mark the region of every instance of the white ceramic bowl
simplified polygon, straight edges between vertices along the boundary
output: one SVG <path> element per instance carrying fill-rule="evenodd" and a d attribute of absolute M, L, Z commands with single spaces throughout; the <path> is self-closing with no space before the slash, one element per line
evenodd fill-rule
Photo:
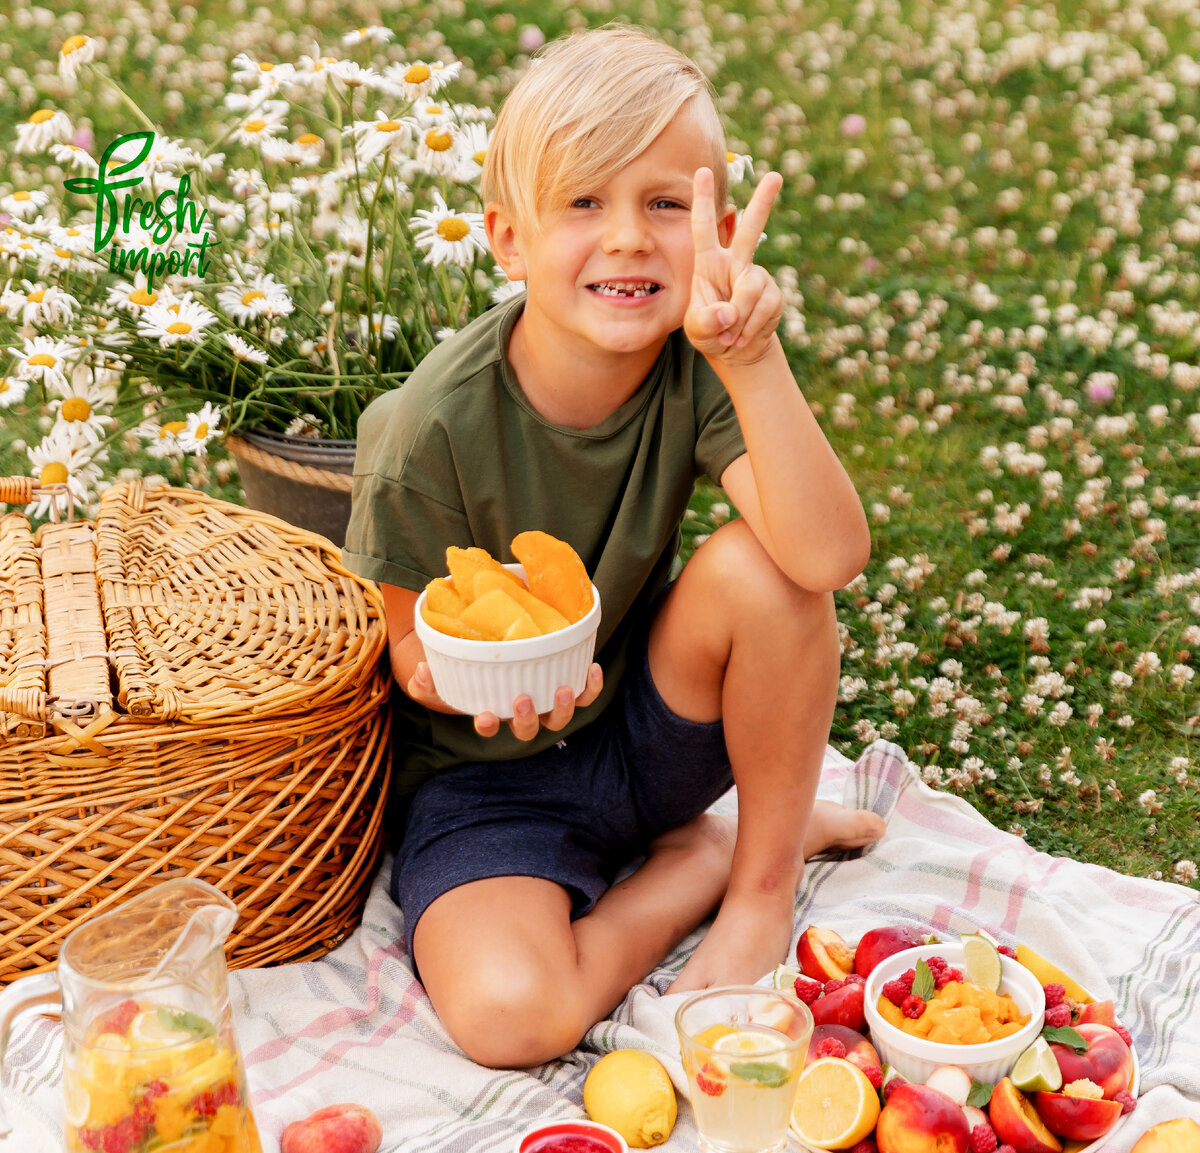
<path fill-rule="evenodd" d="M 449 705 L 471 716 L 488 711 L 502 719 L 512 718 L 515 698 L 526 693 L 531 697 L 535 713 L 551 711 L 558 686 L 567 685 L 578 695 L 586 686 L 601 616 L 599 592 L 592 584 L 593 607 L 583 618 L 553 633 L 525 639 L 498 642 L 468 640 L 447 635 L 429 626 L 421 616 L 427 594 L 423 590 L 416 604 L 414 625 L 422 644 L 438 695 Z M 523 577 L 525 569 L 517 563 L 504 566 Z"/>
<path fill-rule="evenodd" d="M 580 1118 L 539 1123 L 523 1134 L 516 1143 L 514 1153 L 537 1153 L 538 1148 L 546 1143 L 545 1139 L 557 1136 L 590 1136 L 610 1153 L 628 1153 L 628 1144 L 617 1131 L 600 1123 Z"/>
<path fill-rule="evenodd" d="M 980 1082 L 995 1083 L 1008 1074 L 1022 1052 L 1031 1045 L 1043 1028 L 1045 1008 L 1044 994 L 1040 983 L 1033 973 L 1010 958 L 1001 955 L 1002 969 L 1000 991 L 1012 997 L 1023 1015 L 1029 1014 L 1030 1019 L 1021 1029 L 1005 1038 L 980 1044 L 954 1044 L 934 1042 L 911 1036 L 882 1018 L 876 1007 L 883 985 L 914 966 L 917 960 L 940 954 L 951 967 L 963 968 L 963 947 L 959 942 L 916 947 L 894 954 L 878 964 L 867 979 L 864 1007 L 872 1041 L 882 1062 L 895 1068 L 908 1080 L 923 1083 L 934 1069 L 942 1065 L 958 1065 Z"/>

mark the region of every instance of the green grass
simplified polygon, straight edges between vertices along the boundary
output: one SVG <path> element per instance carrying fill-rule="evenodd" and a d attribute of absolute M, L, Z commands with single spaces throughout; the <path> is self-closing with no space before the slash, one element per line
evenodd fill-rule
<path fill-rule="evenodd" d="M 174 31 L 136 3 L 96 0 L 82 29 L 128 42 L 113 72 L 173 134 L 203 135 L 205 108 L 220 91 L 228 61 L 241 49 L 289 60 L 316 43 L 335 52 L 344 29 L 378 19 L 396 31 L 395 58 L 447 49 L 470 63 L 461 98 L 493 102 L 509 87 L 530 26 L 553 37 L 577 23 L 622 18 L 650 25 L 709 64 L 734 146 L 787 176 L 761 255 L 789 290 L 783 329 L 799 381 L 857 482 L 873 526 L 873 556 L 864 577 L 838 596 L 844 639 L 843 695 L 832 740 L 850 755 L 879 734 L 902 745 L 933 786 L 961 793 L 996 823 L 1045 851 L 1193 884 L 1200 808 L 1200 693 L 1188 674 L 1200 661 L 1200 317 L 1166 322 L 1197 309 L 1200 202 L 1200 100 L 1189 60 L 1200 55 L 1200 24 L 1175 3 L 1079 3 L 761 0 L 722 5 L 657 1 L 563 5 L 514 3 L 294 5 L 253 8 L 201 1 Z M 42 26 L 22 0 L 0 28 L 0 132 L 56 97 L 57 81 L 44 65 L 76 20 Z M 687 527 L 688 547 L 724 516 L 722 494 L 701 485 Z M 33 186 L 43 178 L 32 158 L 7 155 L 0 185 Z M 0 427 L 0 467 L 25 472 L 25 460 L 5 444 L 30 431 Z M 99 139 L 128 126 L 121 107 L 92 109 Z M 1114 373 L 1111 400 L 1091 399 L 1088 379 L 1097 373 Z M 843 119 L 862 115 L 862 133 L 847 136 Z M 75 3 L 43 3 L 41 11 L 66 14 Z M 215 486 L 215 470 L 190 479 Z"/>

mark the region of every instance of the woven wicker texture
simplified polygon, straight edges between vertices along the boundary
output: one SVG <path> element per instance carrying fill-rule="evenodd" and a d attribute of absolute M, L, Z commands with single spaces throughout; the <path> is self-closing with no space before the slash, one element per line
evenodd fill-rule
<path fill-rule="evenodd" d="M 241 915 L 226 948 L 233 967 L 315 958 L 334 946 L 356 926 L 379 855 L 388 763 L 386 634 L 379 591 L 345 571 L 329 542 L 278 520 L 189 491 L 134 484 L 116 485 L 103 496 L 96 523 L 47 524 L 32 538 L 20 513 L 0 517 L 0 982 L 50 967 L 65 936 L 86 915 L 111 908 L 152 884 L 176 876 L 200 876 L 232 897 Z"/>

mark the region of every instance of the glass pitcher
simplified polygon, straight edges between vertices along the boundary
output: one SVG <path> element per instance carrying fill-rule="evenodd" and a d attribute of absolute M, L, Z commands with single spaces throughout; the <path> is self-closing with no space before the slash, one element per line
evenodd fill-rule
<path fill-rule="evenodd" d="M 63 1079 L 66 1153 L 262 1153 L 250 1107 L 243 1065 L 232 1027 L 223 944 L 238 916 L 235 905 L 209 883 L 191 878 L 166 881 L 111 911 L 87 921 L 70 934 L 60 951 L 57 972 L 20 978 L 0 994 L 0 1062 L 2 1066 L 12 1021 L 20 1012 L 61 1010 L 64 1028 Z M 0 1135 L 10 1128 L 0 1113 Z"/>

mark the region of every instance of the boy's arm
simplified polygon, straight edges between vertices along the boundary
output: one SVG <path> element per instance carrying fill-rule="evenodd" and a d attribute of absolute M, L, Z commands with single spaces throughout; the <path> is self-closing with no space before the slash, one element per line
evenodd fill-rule
<path fill-rule="evenodd" d="M 693 234 L 696 252 L 691 299 L 684 326 L 690 342 L 705 356 L 730 394 L 748 450 L 724 471 L 719 481 L 775 562 L 796 583 L 815 592 L 841 588 L 864 569 L 870 552 L 869 531 L 861 502 L 850 479 L 814 417 L 792 373 L 776 330 L 782 309 L 781 293 L 767 271 L 753 262 L 754 251 L 782 181 L 774 172 L 762 179 L 727 247 L 720 243 L 713 194 L 712 172 L 704 167 L 696 172 L 692 210 Z"/>

